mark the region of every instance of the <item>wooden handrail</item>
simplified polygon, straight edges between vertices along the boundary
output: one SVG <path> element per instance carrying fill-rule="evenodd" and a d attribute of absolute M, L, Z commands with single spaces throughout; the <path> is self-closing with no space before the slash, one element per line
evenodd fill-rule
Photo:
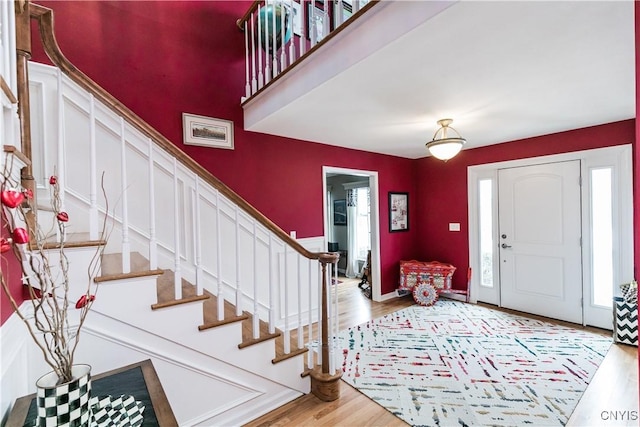
<path fill-rule="evenodd" d="M 3 150 L 6 155 L 13 155 L 26 165 L 30 165 L 31 164 L 31 160 L 26 156 L 17 148 L 15 146 L 9 145 L 3 145 Z"/>
<path fill-rule="evenodd" d="M 236 23 L 238 27 L 241 31 L 244 31 L 244 23 L 248 21 L 249 21 L 250 18 L 252 14 L 257 8 L 259 4 L 263 2 L 263 0 L 255 0 L 251 5 L 247 11 L 241 18 L 236 21 Z"/>
<path fill-rule="evenodd" d="M 0 87 L 5 96 L 8 98 L 9 102 L 13 104 L 17 104 L 19 102 L 18 101 L 16 97 L 13 93 L 11 89 L 4 78 L 0 75 Z"/>
<path fill-rule="evenodd" d="M 31 18 L 37 21 L 42 42 L 45 52 L 51 61 L 74 82 L 92 94 L 112 110 L 123 117 L 132 125 L 145 135 L 153 140 L 164 150 L 196 174 L 204 181 L 212 186 L 303 256 L 310 259 L 317 260 L 326 255 L 325 252 L 310 252 L 259 211 L 208 171 L 109 93 L 70 63 L 61 51 L 55 37 L 53 10 L 36 4 L 30 3 Z"/>

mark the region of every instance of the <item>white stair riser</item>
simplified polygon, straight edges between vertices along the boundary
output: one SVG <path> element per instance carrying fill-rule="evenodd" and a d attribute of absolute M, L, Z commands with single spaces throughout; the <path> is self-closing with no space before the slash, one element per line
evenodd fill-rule
<path fill-rule="evenodd" d="M 234 365 L 251 371 L 305 393 L 309 392 L 309 381 L 305 378 L 300 378 L 300 374 L 304 368 L 304 356 L 298 356 L 275 365 L 270 362 L 275 356 L 275 342 L 271 340 L 242 349 L 237 349 L 242 337 L 242 326 L 240 321 L 202 331 L 197 328 L 202 322 L 202 302 L 183 304 L 151 311 L 151 304 L 155 303 L 155 290 L 152 296 L 146 289 L 151 289 L 147 284 L 135 283 L 128 283 L 128 280 L 121 280 L 116 283 L 108 283 L 102 284 L 93 309 L 104 315 L 144 330 L 170 341 L 179 344 L 221 360 L 225 360 Z"/>
<path fill-rule="evenodd" d="M 100 274 L 100 264 L 97 262 L 97 267 L 92 277 L 89 277 L 87 267 L 91 262 L 99 248 L 95 247 L 80 247 L 78 248 L 65 248 L 64 251 L 68 261 L 69 267 L 67 273 L 69 289 L 69 297 L 74 302 L 89 291 L 90 294 L 94 294 L 96 290 L 93 278 Z M 59 279 L 56 283 L 61 284 L 63 281 L 63 276 L 60 267 L 60 252 L 56 249 L 44 250 L 51 270 L 59 274 Z M 27 260 L 25 260 L 25 268 L 28 272 L 32 271 Z M 35 252 L 31 254 L 37 259 L 41 258 Z M 35 288 L 38 283 L 34 280 L 32 284 Z M 34 260 L 35 265 L 40 261 Z"/>

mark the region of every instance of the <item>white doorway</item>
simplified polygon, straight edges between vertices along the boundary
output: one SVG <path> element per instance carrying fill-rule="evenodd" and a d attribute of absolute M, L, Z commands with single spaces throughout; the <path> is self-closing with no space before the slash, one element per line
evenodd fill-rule
<path fill-rule="evenodd" d="M 606 329 L 612 329 L 612 297 L 619 294 L 619 285 L 633 280 L 633 209 L 631 144 L 555 155 L 468 167 L 469 245 L 469 264 L 473 272 L 470 289 L 470 301 L 478 301 Z M 543 183 L 524 180 L 514 204 L 504 192 L 514 185 L 512 180 L 521 180 L 520 171 L 525 176 L 546 175 L 545 166 L 567 168 L 572 176 L 578 175 L 578 190 L 568 193 L 561 187 L 545 188 L 550 182 Z M 549 263 L 556 265 L 541 265 L 544 255 L 554 259 L 557 248 L 547 247 L 527 259 L 531 246 L 516 244 L 510 240 L 519 226 L 530 240 L 552 240 L 555 234 L 562 234 L 562 240 L 577 242 L 579 259 L 575 250 L 559 245 L 566 254 Z M 547 180 L 572 181 L 561 171 L 552 171 Z M 509 229 L 509 214 L 512 221 L 525 221 Z M 557 279 L 549 280 L 546 275 L 562 276 L 561 282 Z M 536 193 L 541 193 L 535 202 L 527 199 Z M 545 211 L 544 206 L 554 206 L 550 212 Z M 566 270 L 566 263 L 572 264 L 569 274 Z M 499 184 L 501 180 L 508 183 L 501 189 Z M 549 225 L 554 221 L 562 221 L 561 225 Z M 513 208 L 525 211 L 513 214 Z M 578 273 L 575 268 L 576 264 L 581 267 Z M 557 230 L 551 234 L 550 227 Z"/>
<path fill-rule="evenodd" d="M 357 186 L 361 183 L 367 183 L 369 190 L 369 210 L 370 232 L 371 259 L 372 295 L 373 301 L 381 301 L 381 295 L 379 278 L 380 276 L 380 248 L 379 223 L 378 174 L 374 171 L 369 171 L 323 166 L 323 215 L 325 248 L 328 248 L 328 243 L 335 237 L 332 232 L 334 219 L 334 213 L 332 210 L 334 200 L 331 200 L 331 189 L 327 184 L 330 177 L 339 175 L 352 177 L 351 182 Z"/>
<path fill-rule="evenodd" d="M 502 169 L 498 170 L 498 233 L 500 269 L 500 300 L 503 307 L 581 324 L 583 320 L 582 303 L 581 226 L 579 219 L 581 210 L 580 174 L 580 160 Z"/>

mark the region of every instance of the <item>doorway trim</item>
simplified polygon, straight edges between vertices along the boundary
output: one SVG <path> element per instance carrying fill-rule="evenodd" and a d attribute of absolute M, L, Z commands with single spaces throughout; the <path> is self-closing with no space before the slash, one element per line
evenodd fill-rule
<path fill-rule="evenodd" d="M 478 180 L 490 178 L 496 179 L 498 169 L 572 160 L 581 160 L 581 172 L 583 179 L 581 192 L 582 196 L 581 218 L 583 239 L 582 244 L 583 286 L 584 307 L 588 304 L 591 293 L 591 239 L 589 215 L 590 199 L 590 190 L 587 177 L 590 169 L 600 166 L 611 166 L 615 168 L 616 184 L 613 204 L 618 227 L 619 240 L 615 240 L 614 283 L 619 284 L 631 281 L 633 277 L 633 241 L 632 237 L 633 223 L 632 162 L 632 144 L 621 145 L 573 152 L 471 166 L 467 167 L 469 235 L 469 265 L 475 273 L 480 271 L 479 259 L 480 251 L 478 237 L 479 226 L 478 203 Z M 470 302 L 477 302 L 480 289 L 480 274 L 472 274 L 470 288 Z M 498 258 L 494 257 L 494 277 L 498 277 Z M 493 198 L 493 211 L 497 212 L 497 198 Z"/>
<path fill-rule="evenodd" d="M 378 171 L 373 171 L 361 170 L 327 166 L 322 166 L 322 173 L 323 197 L 323 224 L 324 248 L 328 248 L 329 224 L 329 213 L 327 207 L 327 179 L 330 174 L 351 175 L 369 178 L 370 198 L 370 215 L 371 237 L 371 267 L 374 279 L 372 286 L 372 300 L 380 302 L 381 298 L 380 276 L 381 272 L 380 267 L 381 263 L 380 258 L 380 233 L 379 210 L 379 192 Z"/>

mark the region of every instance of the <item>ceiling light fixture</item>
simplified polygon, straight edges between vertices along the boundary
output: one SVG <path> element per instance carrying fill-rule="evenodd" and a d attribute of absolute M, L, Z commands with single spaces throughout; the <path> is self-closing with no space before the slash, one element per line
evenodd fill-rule
<path fill-rule="evenodd" d="M 426 144 L 427 149 L 429 150 L 430 154 L 439 159 L 446 161 L 452 158 L 459 153 L 462 147 L 466 143 L 466 139 L 462 138 L 460 134 L 453 128 L 449 126 L 453 121 L 452 119 L 442 119 L 437 121 L 437 124 L 441 126 L 435 133 L 432 140 Z M 453 131 L 457 136 L 450 137 L 448 134 L 449 130 Z"/>

